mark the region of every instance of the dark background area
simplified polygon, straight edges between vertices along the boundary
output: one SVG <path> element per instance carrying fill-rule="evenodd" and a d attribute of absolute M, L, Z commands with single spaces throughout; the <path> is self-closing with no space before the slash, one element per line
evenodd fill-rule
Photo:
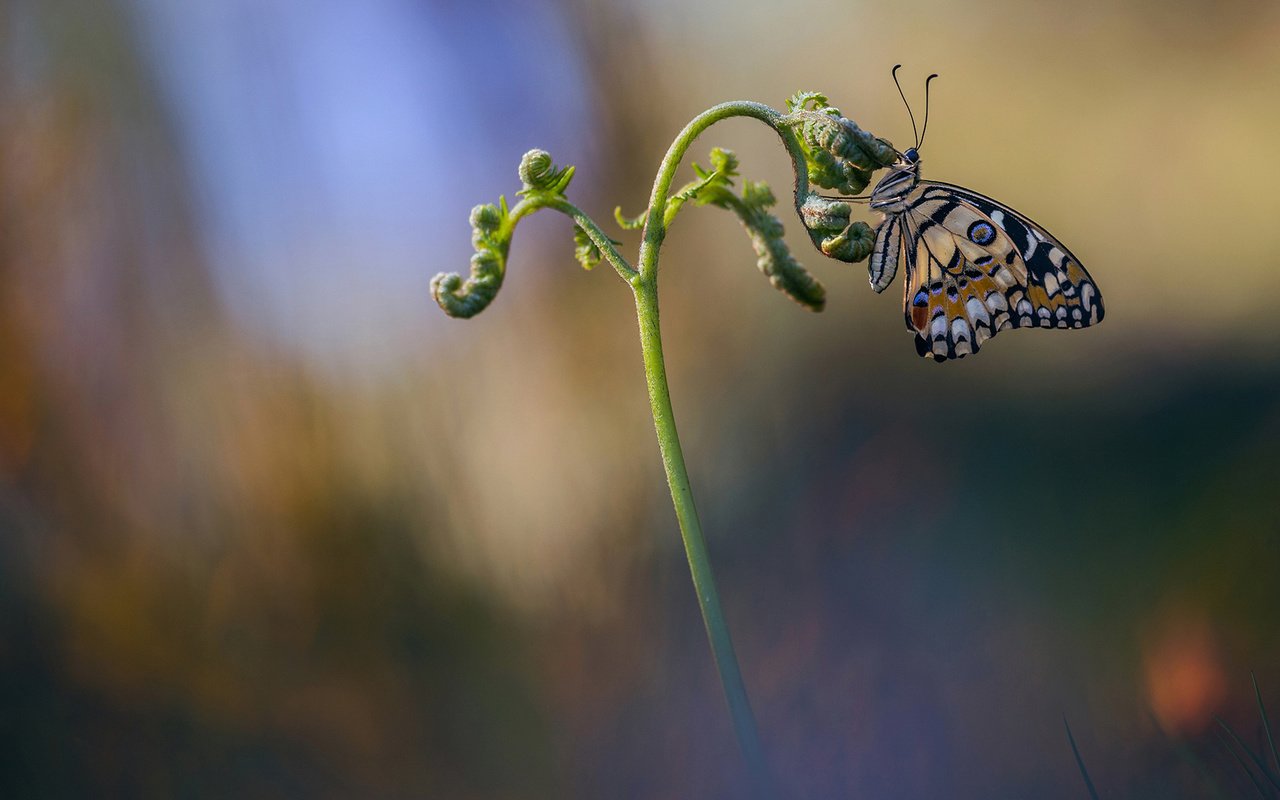
<path fill-rule="evenodd" d="M 549 213 L 521 223 L 504 289 L 489 311 L 466 323 L 444 318 L 427 292 L 432 274 L 467 268 L 470 206 L 515 193 L 520 154 L 536 146 L 579 168 L 569 195 L 604 224 L 615 204 L 639 212 L 663 151 L 688 118 L 723 99 L 781 102 L 796 89 L 822 90 L 857 123 L 906 147 L 911 129 L 888 73 L 896 62 L 916 103 L 925 74 L 938 71 L 923 174 L 990 193 L 1044 223 L 1084 261 L 1107 298 L 1106 322 L 1083 332 L 1008 332 L 965 361 L 939 365 L 917 358 L 893 288 L 875 297 L 862 266 L 825 261 L 784 215 L 794 252 L 829 288 L 827 311 L 809 315 L 767 285 L 735 220 L 711 208 L 682 213 L 663 250 L 663 322 L 676 412 L 729 619 L 766 746 L 788 798 L 1084 798 L 1062 725 L 1065 713 L 1103 797 L 1211 797 L 1202 767 L 1231 798 L 1253 790 L 1213 731 L 1216 713 L 1256 748 L 1262 740 L 1249 672 L 1279 710 L 1280 338 L 1276 333 L 1280 8 L 1270 3 L 792 3 L 784 10 L 725 2 L 305 3 L 294 0 L 9 0 L 0 10 L 0 796 L 13 797 L 739 798 L 745 793 L 734 741 L 696 606 L 649 419 L 630 293 L 607 268 L 585 274 L 571 258 L 570 223 Z M 763 125 L 731 120 L 702 137 L 692 159 L 721 144 L 784 197 L 791 183 L 786 156 Z"/>

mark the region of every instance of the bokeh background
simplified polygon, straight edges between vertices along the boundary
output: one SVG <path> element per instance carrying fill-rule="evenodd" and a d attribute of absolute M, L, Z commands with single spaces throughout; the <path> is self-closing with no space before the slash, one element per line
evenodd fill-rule
<path fill-rule="evenodd" d="M 1083 798 L 1062 724 L 1065 713 L 1104 797 L 1234 797 L 1252 789 L 1213 731 L 1216 713 L 1257 748 L 1261 729 L 1249 674 L 1280 710 L 1280 340 L 1275 323 L 1280 282 L 1280 6 L 1272 2 L 741 2 L 156 0 L 5 0 L 0 15 L 0 789 L 3 797 L 741 798 L 747 791 L 690 585 L 649 419 L 630 294 L 607 267 L 586 274 L 572 261 L 569 222 L 549 213 L 521 224 L 504 290 L 490 309 L 470 322 L 444 318 L 427 293 L 433 273 L 466 269 L 469 207 L 516 191 L 519 155 L 535 145 L 580 168 L 570 196 L 604 222 L 615 204 L 638 213 L 668 141 L 698 111 L 729 98 L 781 102 L 796 89 L 820 89 L 862 126 L 905 146 L 911 129 L 888 73 L 900 61 L 909 97 L 936 70 L 925 174 L 992 194 L 1044 222 L 1080 256 L 1105 292 L 1108 319 L 1096 330 L 1006 333 L 966 361 L 940 365 L 917 358 L 894 292 L 869 292 L 864 268 L 822 260 L 787 216 L 794 251 L 829 288 L 828 310 L 810 315 L 769 287 L 735 221 L 711 208 L 682 214 L 663 251 L 663 318 L 676 411 L 729 617 L 770 758 L 788 798 Z M 789 189 L 788 161 L 770 132 L 754 121 L 729 121 L 698 143 L 735 148 L 746 176 Z"/>

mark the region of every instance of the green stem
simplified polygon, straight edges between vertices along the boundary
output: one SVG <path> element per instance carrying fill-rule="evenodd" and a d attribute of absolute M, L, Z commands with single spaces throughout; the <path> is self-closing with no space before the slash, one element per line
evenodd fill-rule
<path fill-rule="evenodd" d="M 774 797 L 771 778 L 759 739 L 753 714 L 716 586 L 706 543 L 697 513 L 674 417 L 666 375 L 661 338 L 656 282 L 638 282 L 635 288 L 636 305 L 647 383 L 658 441 L 697 597 L 719 675 L 730 710 L 737 739 L 760 797 Z"/>
<path fill-rule="evenodd" d="M 792 159 L 795 178 L 795 209 L 799 212 L 803 196 L 808 192 L 808 170 L 803 150 L 791 129 L 782 123 L 785 116 L 764 104 L 748 101 L 732 101 L 717 105 L 695 117 L 681 132 L 673 142 L 664 158 L 653 187 L 639 257 L 639 279 L 656 281 L 659 249 L 666 233 L 665 214 L 671 187 L 677 169 L 692 142 L 712 124 L 731 117 L 742 116 L 758 119 L 771 127 L 779 136 Z"/>
<path fill-rule="evenodd" d="M 511 237 L 519 220 L 544 207 L 569 215 L 634 292 L 645 370 L 656 434 L 697 597 L 739 744 L 751 773 L 753 794 L 764 799 L 777 796 L 762 750 L 744 682 L 718 596 L 707 547 L 697 515 L 672 408 L 661 341 L 658 296 L 658 259 L 665 232 L 678 207 L 671 204 L 671 188 L 675 173 L 694 140 L 713 123 L 732 117 L 749 117 L 767 124 L 781 140 L 791 159 L 795 178 L 794 207 L 803 220 L 805 199 L 809 197 L 809 161 L 795 128 L 799 125 L 812 148 L 815 135 L 824 137 L 828 171 L 835 157 L 843 170 L 888 158 L 889 143 L 875 145 L 853 125 L 837 131 L 838 123 L 829 118 L 824 96 L 802 92 L 787 103 L 794 113 L 786 115 L 757 102 L 735 101 L 715 106 L 692 119 L 671 145 L 655 178 L 636 267 L 629 264 L 598 225 L 562 195 L 572 176 L 572 167 L 556 169 L 546 151 L 530 150 L 521 161 L 522 199 L 513 207 L 477 206 L 472 212 L 473 255 L 469 277 L 444 272 L 432 279 L 432 294 L 445 313 L 458 317 L 472 317 L 487 307 L 502 284 Z M 724 198 L 705 196 L 713 184 L 705 173 L 678 202 L 694 197 L 701 204 L 708 202 L 735 210 L 751 236 L 760 268 L 777 287 L 812 310 L 822 309 L 823 288 L 803 270 L 780 241 L 781 223 L 763 210 L 774 204 L 773 196 L 763 183 L 746 186 L 742 201 L 727 190 L 730 154 L 723 153 Z M 839 216 L 831 202 L 817 211 L 823 228 L 810 230 L 811 239 L 825 254 L 835 238 L 818 239 Z M 858 146 L 886 150 L 879 156 L 859 155 L 856 164 L 846 162 L 841 154 L 851 146 L 844 135 L 857 136 Z M 580 261 L 591 268 L 596 253 L 575 236 Z M 862 172 L 850 172 L 845 184 L 863 186 Z M 834 257 L 850 261 L 859 250 L 846 248 Z M 748 190 L 756 193 L 750 209 L 744 203 Z M 816 121 L 826 126 L 816 132 L 809 126 Z M 619 216 L 619 221 L 627 230 L 635 226 Z"/>
<path fill-rule="evenodd" d="M 748 766 L 756 793 L 764 798 L 777 796 L 763 753 L 748 696 L 718 594 L 708 552 L 697 513 L 673 413 L 662 348 L 658 300 L 658 255 L 665 232 L 665 213 L 675 172 L 693 140 L 710 125 L 732 116 L 748 116 L 765 122 L 779 135 L 791 155 L 796 176 L 797 209 L 803 192 L 807 192 L 807 172 L 803 152 L 790 129 L 780 124 L 783 115 L 762 104 L 740 101 L 717 105 L 692 120 L 671 145 L 655 180 L 640 251 L 639 270 L 630 280 L 635 296 L 646 377 L 657 437 L 699 605 L 740 746 Z"/>
<path fill-rule="evenodd" d="M 600 250 L 603 256 L 615 269 L 623 279 L 631 282 L 639 274 L 617 250 L 612 241 L 594 221 L 576 206 L 560 196 L 544 194 L 534 194 L 520 201 L 510 211 L 503 235 L 509 239 L 512 231 L 521 218 L 527 216 L 544 207 L 558 211 L 573 219 L 576 224 L 583 229 L 591 240 Z"/>

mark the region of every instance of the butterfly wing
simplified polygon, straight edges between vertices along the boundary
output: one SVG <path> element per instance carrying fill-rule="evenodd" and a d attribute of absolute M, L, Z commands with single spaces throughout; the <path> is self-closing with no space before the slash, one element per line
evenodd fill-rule
<path fill-rule="evenodd" d="M 1018 327 L 1079 328 L 1100 322 L 1105 311 L 1095 283 L 1074 255 L 1055 238 L 1025 216 L 996 201 L 966 189 L 948 184 L 920 181 L 904 211 L 893 217 L 901 223 L 908 272 L 904 282 L 904 310 L 908 328 L 915 333 L 918 353 L 940 361 L 977 353 L 982 343 L 1003 329 Z"/>
<path fill-rule="evenodd" d="M 900 262 L 903 245 L 903 223 L 904 215 L 891 215 L 878 227 L 869 262 L 869 275 L 871 284 L 875 292 L 879 293 L 889 286 L 896 274 Z"/>

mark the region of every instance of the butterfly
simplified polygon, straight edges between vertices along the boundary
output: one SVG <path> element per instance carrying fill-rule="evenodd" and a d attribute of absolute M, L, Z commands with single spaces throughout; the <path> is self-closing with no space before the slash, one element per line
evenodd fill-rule
<path fill-rule="evenodd" d="M 1099 323 L 1104 315 L 1103 302 L 1095 281 L 1066 246 L 1028 217 L 991 198 L 957 185 L 923 180 L 920 176 L 922 135 L 916 135 L 916 146 L 905 150 L 869 195 L 870 207 L 885 216 L 878 226 L 869 263 L 870 284 L 878 294 L 889 286 L 901 264 L 904 268 L 904 317 L 920 355 L 940 362 L 977 353 L 984 342 L 1003 330 L 1022 327 L 1081 328 Z M 926 79 L 925 132 L 928 119 L 928 84 L 936 75 Z"/>

